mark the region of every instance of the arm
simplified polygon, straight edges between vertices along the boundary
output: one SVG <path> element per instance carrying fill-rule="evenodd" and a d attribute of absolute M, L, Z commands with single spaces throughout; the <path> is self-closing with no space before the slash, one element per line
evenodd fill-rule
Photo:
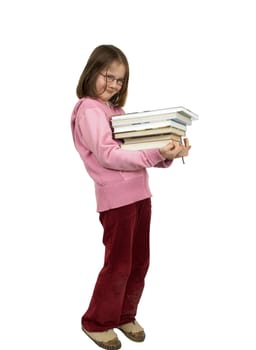
<path fill-rule="evenodd" d="M 116 141 L 112 137 L 112 131 L 108 121 L 103 111 L 99 107 L 87 109 L 81 106 L 77 115 L 75 128 L 80 140 L 94 155 L 103 167 L 116 170 L 133 171 L 139 170 L 143 168 L 152 167 L 165 160 L 158 149 L 154 149 L 142 151 L 136 151 L 122 150 Z"/>
<path fill-rule="evenodd" d="M 154 167 L 161 168 L 166 168 L 170 167 L 173 162 L 173 158 L 172 160 L 165 159 L 167 160 L 164 160 L 156 164 Z"/>

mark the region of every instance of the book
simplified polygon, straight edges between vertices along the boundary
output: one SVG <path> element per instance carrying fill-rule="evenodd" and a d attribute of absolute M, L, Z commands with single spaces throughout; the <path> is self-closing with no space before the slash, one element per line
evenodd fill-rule
<path fill-rule="evenodd" d="M 128 144 L 121 144 L 121 148 L 127 150 L 143 150 L 147 149 L 160 148 L 168 144 L 171 140 L 166 140 L 157 140 L 153 141 L 143 142 Z"/>
<path fill-rule="evenodd" d="M 160 148 L 166 145 L 171 141 L 174 141 L 182 143 L 183 139 L 186 135 L 187 127 L 191 125 L 193 121 L 198 119 L 198 115 L 184 107 L 174 107 L 172 108 L 160 109 L 156 110 L 123 114 L 112 116 L 111 120 L 111 124 L 114 138 L 118 140 L 122 140 L 120 147 L 127 150 L 140 150 L 154 148 Z"/>
<path fill-rule="evenodd" d="M 149 118 L 155 116 L 160 116 L 169 115 L 171 116 L 177 114 L 177 113 L 184 116 L 188 118 L 192 121 L 198 119 L 198 115 L 193 112 L 190 110 L 182 106 L 178 106 L 180 107 L 173 107 L 162 109 L 151 110 L 147 111 L 139 112 L 128 113 L 120 115 L 115 115 L 113 118 L 114 121 L 127 119 L 131 119 L 135 118 L 137 119 L 147 117 L 145 118 Z"/>
<path fill-rule="evenodd" d="M 154 115 L 138 117 L 127 118 L 119 119 L 115 119 L 115 117 L 113 117 L 112 122 L 112 126 L 114 127 L 130 125 L 135 125 L 147 122 L 156 122 L 170 120 L 186 125 L 191 125 L 193 120 L 189 117 L 176 112 L 175 113 L 159 115 Z"/>
<path fill-rule="evenodd" d="M 181 136 L 180 136 L 173 134 L 162 134 L 160 135 L 153 135 L 149 136 L 133 137 L 124 138 L 123 141 L 124 144 L 131 144 L 147 142 L 156 141 L 167 140 L 171 140 L 179 142 L 181 142 Z"/>
<path fill-rule="evenodd" d="M 113 133 L 117 133 L 131 131 L 153 129 L 162 127 L 171 126 L 178 129 L 185 131 L 187 130 L 187 125 L 182 124 L 177 122 L 173 120 L 164 120 L 156 122 L 158 121 L 151 122 L 149 121 L 140 123 L 125 125 L 115 127 L 112 122 Z M 112 119 L 114 118 L 113 116 Z"/>
<path fill-rule="evenodd" d="M 115 139 L 122 139 L 130 137 L 135 137 L 146 136 L 164 134 L 173 134 L 181 136 L 185 136 L 186 132 L 183 130 L 178 129 L 171 126 L 169 126 L 165 127 L 155 128 L 151 129 L 137 130 L 125 132 L 113 132 L 113 135 Z"/>

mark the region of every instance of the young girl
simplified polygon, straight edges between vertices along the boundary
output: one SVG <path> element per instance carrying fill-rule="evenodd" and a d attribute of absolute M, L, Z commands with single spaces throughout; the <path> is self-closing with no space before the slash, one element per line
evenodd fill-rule
<path fill-rule="evenodd" d="M 139 342 L 143 341 L 145 337 L 145 331 L 135 319 L 138 305 L 144 286 L 144 281 L 149 265 L 149 238 L 151 211 L 151 194 L 148 183 L 147 167 L 169 167 L 174 158 L 187 156 L 190 148 L 187 138 L 184 145 L 175 142 L 171 142 L 161 149 L 152 149 L 141 151 L 134 151 L 122 150 L 118 141 L 113 140 L 110 121 L 111 116 L 124 113 L 123 108 L 127 97 L 129 74 L 129 68 L 127 58 L 121 50 L 111 45 L 101 45 L 94 49 L 81 75 L 77 88 L 77 95 L 79 99 L 73 110 L 71 124 L 74 144 L 82 159 L 87 171 L 94 181 L 97 206 L 100 221 L 104 229 L 103 240 L 105 247 L 105 254 L 104 265 L 99 274 L 88 309 L 82 318 L 82 330 L 100 347 L 112 350 L 118 349 L 122 346 L 113 328 L 119 328 L 129 339 Z"/>

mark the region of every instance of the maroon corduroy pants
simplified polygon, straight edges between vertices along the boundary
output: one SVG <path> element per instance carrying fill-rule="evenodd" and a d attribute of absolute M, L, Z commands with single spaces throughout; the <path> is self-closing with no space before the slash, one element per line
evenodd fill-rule
<path fill-rule="evenodd" d="M 102 331 L 114 328 L 126 323 L 134 321 L 138 305 L 144 286 L 144 281 L 149 265 L 149 237 L 151 213 L 151 200 L 148 198 L 119 208 L 113 209 L 100 213 L 100 220 L 104 229 L 103 242 L 105 246 L 105 254 L 104 265 L 99 274 L 94 290 L 89 307 L 87 311 L 82 318 L 82 326 L 87 330 L 93 332 Z"/>

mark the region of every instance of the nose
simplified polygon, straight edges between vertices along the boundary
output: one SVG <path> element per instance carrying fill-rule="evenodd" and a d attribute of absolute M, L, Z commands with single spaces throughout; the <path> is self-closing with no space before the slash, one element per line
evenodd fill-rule
<path fill-rule="evenodd" d="M 111 87 L 118 87 L 119 86 L 117 80 L 118 79 L 114 79 L 110 84 Z"/>
<path fill-rule="evenodd" d="M 116 91 L 120 89 L 120 86 L 118 84 L 116 79 L 112 81 L 109 86 L 112 90 Z"/>

